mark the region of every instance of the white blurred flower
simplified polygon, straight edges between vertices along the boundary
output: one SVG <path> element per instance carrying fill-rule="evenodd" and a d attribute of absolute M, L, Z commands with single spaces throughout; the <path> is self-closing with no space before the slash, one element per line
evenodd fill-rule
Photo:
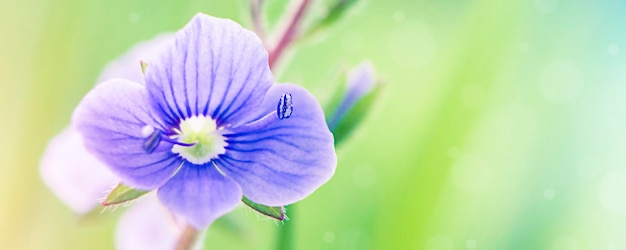
<path fill-rule="evenodd" d="M 68 127 L 50 141 L 42 158 L 41 163 L 41 174 L 44 182 L 58 197 L 62 201 L 74 211 L 81 214 L 84 214 L 94 209 L 98 202 L 107 193 L 104 193 L 119 181 L 109 170 L 106 166 L 85 150 L 81 136 L 74 128 Z"/>
<path fill-rule="evenodd" d="M 115 235 L 117 249 L 122 250 L 149 249 L 154 250 L 170 250 L 175 248 L 178 236 L 182 233 L 185 223 L 179 218 L 170 213 L 159 201 L 155 194 L 151 193 L 139 198 L 120 219 Z"/>

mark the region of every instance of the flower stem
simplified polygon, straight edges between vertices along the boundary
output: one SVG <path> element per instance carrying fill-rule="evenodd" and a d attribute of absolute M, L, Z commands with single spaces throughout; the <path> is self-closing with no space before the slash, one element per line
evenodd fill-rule
<path fill-rule="evenodd" d="M 309 6 L 310 6 L 311 0 L 302 0 L 291 17 L 291 18 L 287 27 L 280 37 L 280 39 L 274 48 L 269 51 L 269 64 L 270 68 L 273 68 L 275 64 L 282 55 L 285 50 L 291 43 L 295 38 L 298 32 L 298 28 Z"/>
<path fill-rule="evenodd" d="M 274 69 L 276 63 L 283 54 L 285 50 L 295 39 L 298 34 L 298 28 L 302 20 L 312 1 L 310 0 L 302 0 L 291 17 L 291 18 L 287 27 L 280 37 L 280 39 L 274 48 L 269 50 L 269 65 L 271 69 Z M 293 218 L 295 218 L 295 210 L 296 204 L 289 205 L 289 216 L 292 220 L 285 221 L 283 226 L 278 229 L 276 248 L 278 250 L 290 250 L 295 249 L 294 232 L 294 228 L 295 226 Z"/>
<path fill-rule="evenodd" d="M 293 221 L 296 204 L 289 205 L 289 211 L 288 209 L 290 220 L 284 222 L 284 226 L 283 224 L 282 227 L 279 227 L 276 249 L 279 250 L 290 250 L 295 249 L 294 232 L 295 223 L 294 219 Z"/>
<path fill-rule="evenodd" d="M 192 249 L 193 246 L 198 235 L 198 231 L 193 227 L 190 225 L 186 225 L 183 231 L 180 235 L 176 244 L 176 250 L 188 250 Z"/>

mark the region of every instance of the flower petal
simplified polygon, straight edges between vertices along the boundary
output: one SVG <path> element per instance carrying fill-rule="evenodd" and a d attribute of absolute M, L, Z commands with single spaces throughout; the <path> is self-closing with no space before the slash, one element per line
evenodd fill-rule
<path fill-rule="evenodd" d="M 146 84 L 151 96 L 156 102 L 155 109 L 165 114 L 164 118 L 172 124 L 182 119 L 197 115 L 209 116 L 216 120 L 219 126 L 237 122 L 255 107 L 259 105 L 265 93 L 274 81 L 268 65 L 267 54 L 259 38 L 252 32 L 244 29 L 238 24 L 230 20 L 217 18 L 198 13 L 181 31 L 176 34 L 174 42 L 167 47 L 157 60 L 149 65 L 145 72 Z"/>
<path fill-rule="evenodd" d="M 120 79 L 115 79 L 100 84 L 87 94 L 76 109 L 73 116 L 73 124 L 82 135 L 87 149 L 107 165 L 126 185 L 143 190 L 149 190 L 160 186 L 167 181 L 180 165 L 182 160 L 171 152 L 171 145 L 163 145 L 155 150 L 152 154 L 148 154 L 143 147 L 145 136 L 141 132 L 147 125 L 163 130 L 163 122 L 151 115 L 148 106 L 148 97 L 144 85 Z"/>
<path fill-rule="evenodd" d="M 167 250 L 174 249 L 178 238 L 181 233 L 183 227 L 174 215 L 169 212 L 159 201 L 155 195 L 149 194 L 136 202 L 125 212 L 118 223 L 115 237 L 117 249 L 122 250 L 152 249 L 155 250 Z"/>
<path fill-rule="evenodd" d="M 64 130 L 50 141 L 43 155 L 40 165 L 40 169 L 43 181 L 57 196 L 75 212 L 83 214 L 88 212 L 94 208 L 109 189 L 119 181 L 102 162 L 97 159 L 85 149 L 81 136 L 74 128 L 70 127 Z"/>
<path fill-rule="evenodd" d="M 262 110 L 265 114 L 276 109 L 279 98 L 285 93 L 291 93 L 293 102 L 293 113 L 290 118 L 277 121 L 260 131 L 226 135 L 228 144 L 225 154 L 220 156 L 216 161 L 221 170 L 240 185 L 245 196 L 256 203 L 272 206 L 281 206 L 296 202 L 304 198 L 330 179 L 334 172 L 336 165 L 336 156 L 333 143 L 333 137 L 326 125 L 322 108 L 313 96 L 305 89 L 296 85 L 288 84 L 282 84 L 271 87 L 263 101 Z"/>
<path fill-rule="evenodd" d="M 177 174 L 158 190 L 158 195 L 162 203 L 176 213 L 181 215 L 187 219 L 190 224 L 199 229 L 205 228 L 217 218 L 231 211 L 238 205 L 241 200 L 242 196 L 241 188 L 235 182 L 229 178 L 224 176 L 210 163 L 200 166 L 189 163 L 185 163 Z"/>

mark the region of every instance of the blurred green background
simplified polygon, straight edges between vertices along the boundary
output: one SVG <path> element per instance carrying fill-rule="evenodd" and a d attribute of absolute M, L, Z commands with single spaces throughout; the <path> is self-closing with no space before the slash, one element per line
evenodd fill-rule
<path fill-rule="evenodd" d="M 371 59 L 386 86 L 379 103 L 360 128 L 338 151 L 339 163 L 334 179 L 299 204 L 296 220 L 296 247 L 305 249 L 626 249 L 626 67 L 626 1 L 500 0 L 377 1 L 371 0 L 359 4 L 341 23 L 310 40 L 298 44 L 277 71 L 277 80 L 299 83 L 309 88 L 322 102 L 328 100 L 333 82 L 326 79 L 336 66 Z M 0 102 L 2 141 L 0 145 L 0 249 L 113 249 L 116 220 L 126 208 L 80 220 L 43 185 L 38 171 L 40 157 L 49 139 L 66 126 L 76 105 L 93 84 L 102 67 L 137 42 L 150 39 L 161 32 L 179 30 L 196 12 L 231 18 L 251 28 L 247 1 L 141 1 L 1 0 L 0 5 Z M 208 230 L 207 249 L 272 249 L 279 224 L 241 207 Z M 270 28 L 288 4 L 282 0 L 266 0 Z M 316 1 L 311 17 L 321 15 L 330 1 Z"/>

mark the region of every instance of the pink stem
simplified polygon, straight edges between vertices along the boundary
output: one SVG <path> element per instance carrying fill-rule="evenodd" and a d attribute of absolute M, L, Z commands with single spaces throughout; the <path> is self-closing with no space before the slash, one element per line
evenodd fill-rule
<path fill-rule="evenodd" d="M 298 27 L 311 2 L 310 0 L 302 0 L 300 4 L 294 13 L 287 27 L 276 46 L 271 50 L 269 52 L 269 65 L 272 69 L 280 57 L 281 57 L 285 50 L 291 43 L 294 39 L 298 32 Z"/>
<path fill-rule="evenodd" d="M 193 227 L 190 225 L 186 225 L 182 232 L 181 233 L 175 247 L 176 250 L 191 250 L 195 242 L 198 235 L 198 231 Z"/>

